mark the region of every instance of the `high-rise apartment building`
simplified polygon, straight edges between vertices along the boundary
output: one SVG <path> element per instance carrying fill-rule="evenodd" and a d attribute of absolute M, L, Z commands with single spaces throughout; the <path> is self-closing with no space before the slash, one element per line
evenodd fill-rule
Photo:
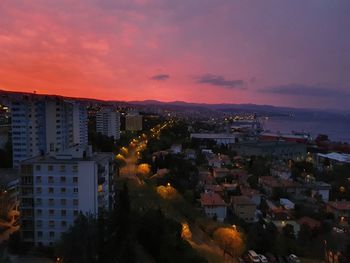
<path fill-rule="evenodd" d="M 12 133 L 13 155 L 13 166 L 17 169 L 20 161 L 28 158 L 49 152 L 56 152 L 70 147 L 76 144 L 88 144 L 87 131 L 87 115 L 86 108 L 76 102 L 61 100 L 63 99 L 41 98 L 37 98 L 29 97 L 29 98 L 13 101 L 11 106 L 12 118 Z"/>
<path fill-rule="evenodd" d="M 130 131 L 141 131 L 142 129 L 142 115 L 141 115 L 137 112 L 129 112 L 125 117 L 125 130 Z"/>
<path fill-rule="evenodd" d="M 20 192 L 21 234 L 23 241 L 38 246 L 42 245 L 46 246 L 50 246 L 60 239 L 62 233 L 68 230 L 80 212 L 91 214 L 95 216 L 102 210 L 108 210 L 112 204 L 112 198 L 110 190 L 111 186 L 111 177 L 113 173 L 113 153 L 97 153 L 93 154 L 90 146 L 77 145 L 77 146 L 55 153 L 35 157 L 22 161 L 20 165 L 20 184 L 19 188 Z"/>
<path fill-rule="evenodd" d="M 99 134 L 100 133 L 109 137 L 113 137 L 115 141 L 116 140 L 120 139 L 120 114 L 114 110 L 107 108 L 100 110 L 96 115 L 96 130 Z"/>

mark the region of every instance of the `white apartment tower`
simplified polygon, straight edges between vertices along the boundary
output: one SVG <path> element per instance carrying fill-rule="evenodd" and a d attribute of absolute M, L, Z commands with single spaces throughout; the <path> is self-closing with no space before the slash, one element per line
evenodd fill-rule
<path fill-rule="evenodd" d="M 97 153 L 93 154 L 90 146 L 77 145 L 77 146 L 55 153 L 35 157 L 22 161 L 20 167 L 20 189 L 21 233 L 23 241 L 38 246 L 51 246 L 60 239 L 62 233 L 68 230 L 80 212 L 87 213 L 97 216 L 99 211 L 109 209 L 111 205 L 112 196 L 110 191 L 111 183 L 110 179 L 113 173 L 113 153 Z"/>
<path fill-rule="evenodd" d="M 98 112 L 96 116 L 96 130 L 99 134 L 100 133 L 109 137 L 113 137 L 115 141 L 120 139 L 120 114 L 114 110 L 107 108 L 105 108 Z"/>
<path fill-rule="evenodd" d="M 70 147 L 76 144 L 88 144 L 87 131 L 87 113 L 86 108 L 76 102 L 50 98 L 41 97 L 37 98 L 30 97 L 12 102 L 11 110 L 12 114 L 12 133 L 13 155 L 13 167 L 18 168 L 20 161 L 31 157 L 50 152 L 56 152 Z"/>

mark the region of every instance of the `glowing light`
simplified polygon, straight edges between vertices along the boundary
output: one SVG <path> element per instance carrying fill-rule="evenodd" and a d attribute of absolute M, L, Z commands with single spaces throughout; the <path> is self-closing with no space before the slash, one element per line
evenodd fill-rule
<path fill-rule="evenodd" d="M 181 222 L 182 228 L 181 237 L 186 240 L 191 239 L 192 237 L 192 233 L 189 226 L 187 222 L 183 222 L 182 224 Z"/>
<path fill-rule="evenodd" d="M 174 199 L 179 198 L 179 196 L 175 188 L 174 188 L 170 186 L 158 186 L 156 190 L 157 190 L 157 192 L 162 198 L 167 199 Z"/>

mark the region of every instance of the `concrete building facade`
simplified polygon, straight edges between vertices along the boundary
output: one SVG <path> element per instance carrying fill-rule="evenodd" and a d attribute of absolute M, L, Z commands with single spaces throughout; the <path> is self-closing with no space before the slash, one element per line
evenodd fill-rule
<path fill-rule="evenodd" d="M 46 246 L 50 246 L 60 239 L 62 233 L 68 230 L 80 212 L 96 215 L 102 210 L 108 210 L 112 204 L 111 187 L 111 178 L 113 171 L 113 154 L 109 153 L 103 153 L 93 154 L 90 146 L 76 146 L 60 152 L 34 157 L 21 162 L 20 173 L 20 184 L 19 188 L 20 196 L 21 228 L 21 235 L 24 241 L 38 246 L 42 245 Z"/>
<path fill-rule="evenodd" d="M 119 140 L 120 138 L 120 116 L 119 112 L 117 112 L 111 109 L 103 109 L 97 113 L 96 116 L 96 129 L 97 133 L 100 133 L 106 136 L 115 138 L 113 139 L 115 140 Z"/>
<path fill-rule="evenodd" d="M 30 98 L 12 102 L 11 110 L 12 114 L 12 134 L 13 156 L 13 167 L 18 168 L 20 161 L 31 157 L 50 152 L 57 152 L 68 148 L 76 144 L 88 144 L 87 117 L 86 108 L 76 102 L 66 101 L 58 99 Z"/>

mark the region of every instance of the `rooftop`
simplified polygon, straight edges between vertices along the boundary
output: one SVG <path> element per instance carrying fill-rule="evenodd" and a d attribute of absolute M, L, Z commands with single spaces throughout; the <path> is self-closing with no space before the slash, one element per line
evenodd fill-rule
<path fill-rule="evenodd" d="M 289 180 L 278 178 L 277 178 L 270 176 L 261 176 L 259 179 L 261 183 L 267 186 L 272 187 L 283 187 L 287 188 L 292 187 L 297 187 L 301 186 L 299 183 Z"/>
<path fill-rule="evenodd" d="M 340 162 L 349 163 L 350 163 L 350 154 L 346 154 L 333 152 L 326 154 L 318 153 L 318 156 L 332 160 Z"/>
<path fill-rule="evenodd" d="M 59 152 L 55 153 L 51 153 L 43 155 L 40 155 L 26 159 L 21 162 L 22 164 L 43 163 L 74 163 L 80 161 L 95 161 L 99 162 L 113 157 L 112 153 L 103 152 L 99 153 L 92 153 L 91 147 L 86 145 L 75 145 L 75 146 Z"/>
<path fill-rule="evenodd" d="M 243 195 L 251 197 L 251 196 L 256 195 L 261 195 L 261 193 L 257 190 L 253 189 L 249 187 L 242 187 L 240 188 L 242 195 Z"/>
<path fill-rule="evenodd" d="M 231 198 L 231 202 L 235 205 L 252 205 L 256 206 L 255 205 L 252 201 L 248 196 L 240 195 L 242 196 L 234 196 Z"/>
<path fill-rule="evenodd" d="M 335 201 L 331 202 L 328 202 L 327 205 L 337 210 L 350 210 L 350 201 Z"/>
<path fill-rule="evenodd" d="M 224 201 L 220 196 L 219 194 L 213 192 L 209 192 L 207 193 L 202 193 L 200 199 L 202 207 L 203 206 L 226 206 L 225 202 Z"/>

